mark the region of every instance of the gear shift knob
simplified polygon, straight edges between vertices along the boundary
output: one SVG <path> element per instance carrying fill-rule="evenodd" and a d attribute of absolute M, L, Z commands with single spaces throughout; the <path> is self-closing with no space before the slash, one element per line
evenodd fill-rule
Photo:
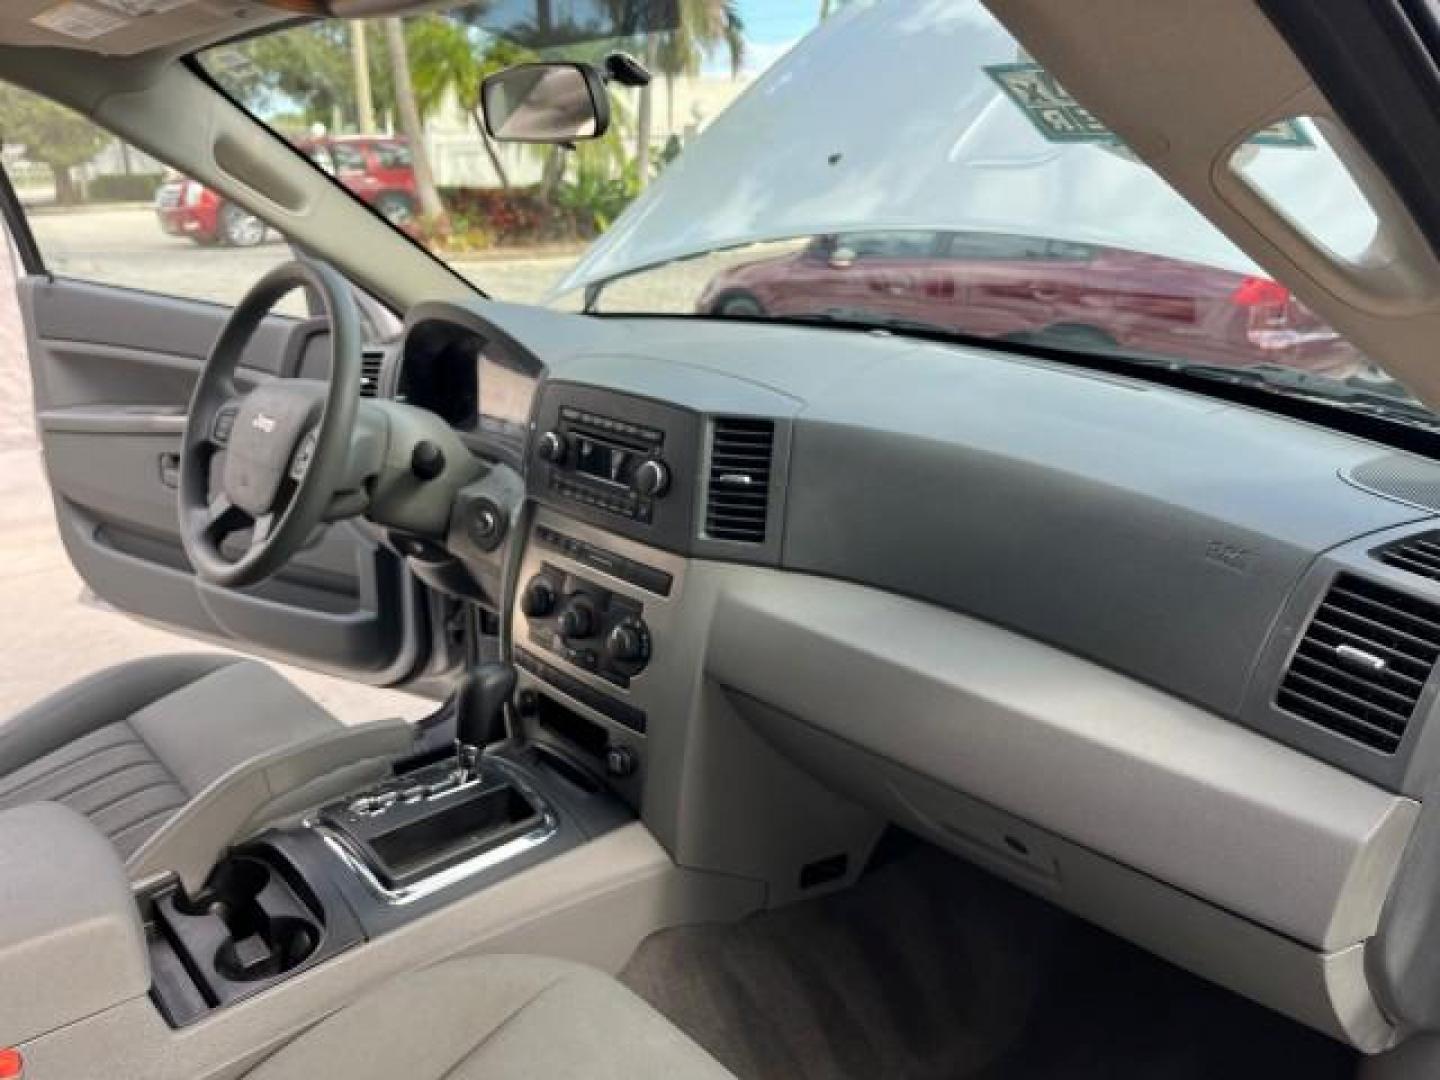
<path fill-rule="evenodd" d="M 516 683 L 516 671 L 509 663 L 488 662 L 466 671 L 458 681 L 455 693 L 456 745 L 462 771 L 468 776 L 472 776 L 481 751 L 490 744 L 504 739 L 506 735 L 504 707 L 513 693 Z"/>

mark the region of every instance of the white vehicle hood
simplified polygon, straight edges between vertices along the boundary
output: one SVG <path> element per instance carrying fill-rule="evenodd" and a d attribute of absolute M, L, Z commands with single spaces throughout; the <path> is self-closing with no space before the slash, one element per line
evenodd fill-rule
<path fill-rule="evenodd" d="M 736 99 L 550 290 L 552 297 L 673 260 L 750 243 L 849 231 L 910 229 L 1000 232 L 1106 245 L 1255 274 L 1256 265 L 1149 169 L 1112 144 L 1052 141 L 984 70 L 1024 60 L 1012 38 L 982 7 L 948 0 L 886 0 L 871 7 L 848 7 L 801 42 Z M 1266 156 L 1264 165 L 1283 190 L 1296 192 L 1298 215 L 1344 204 L 1344 193 L 1316 180 L 1311 148 Z"/>

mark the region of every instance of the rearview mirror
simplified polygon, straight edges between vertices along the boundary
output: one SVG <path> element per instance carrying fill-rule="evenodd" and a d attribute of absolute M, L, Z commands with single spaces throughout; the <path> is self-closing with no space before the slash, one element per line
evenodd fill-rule
<path fill-rule="evenodd" d="M 596 69 L 587 64 L 563 62 L 540 62 L 515 66 L 488 76 L 481 85 L 481 104 L 487 130 L 496 141 L 567 144 L 578 140 L 600 138 L 610 126 L 610 108 L 603 78 Z"/>

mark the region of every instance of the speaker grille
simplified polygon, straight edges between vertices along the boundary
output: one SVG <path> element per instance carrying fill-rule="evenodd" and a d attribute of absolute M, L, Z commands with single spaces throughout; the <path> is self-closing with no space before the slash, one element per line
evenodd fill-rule
<path fill-rule="evenodd" d="M 1440 464 L 1403 454 L 1391 454 L 1368 460 L 1341 473 L 1342 479 L 1368 492 L 1435 512 L 1440 512 Z"/>

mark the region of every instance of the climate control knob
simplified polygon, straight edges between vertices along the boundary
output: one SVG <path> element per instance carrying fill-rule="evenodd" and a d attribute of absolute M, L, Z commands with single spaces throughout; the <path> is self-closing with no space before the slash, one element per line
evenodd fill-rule
<path fill-rule="evenodd" d="M 563 637 L 571 639 L 582 639 L 591 636 L 597 625 L 596 612 L 591 602 L 583 597 L 574 597 L 565 605 L 559 617 L 558 627 Z"/>
<path fill-rule="evenodd" d="M 670 486 L 670 472 L 665 463 L 658 459 L 652 458 L 644 461 L 637 468 L 634 479 L 634 486 L 639 495 L 648 498 L 660 498 L 667 492 Z"/>
<path fill-rule="evenodd" d="M 521 596 L 521 609 L 526 618 L 542 618 L 549 615 L 555 608 L 557 597 L 555 588 L 549 578 L 543 575 L 536 575 L 527 584 Z"/>
<path fill-rule="evenodd" d="M 553 430 L 545 432 L 541 437 L 538 446 L 538 453 L 542 459 L 553 464 L 562 464 L 568 456 L 568 441 L 563 433 Z"/>
<path fill-rule="evenodd" d="M 632 673 L 645 665 L 650 655 L 650 638 L 648 628 L 643 621 L 633 618 L 627 618 L 613 626 L 606 636 L 604 648 L 608 658 L 630 669 Z"/>

